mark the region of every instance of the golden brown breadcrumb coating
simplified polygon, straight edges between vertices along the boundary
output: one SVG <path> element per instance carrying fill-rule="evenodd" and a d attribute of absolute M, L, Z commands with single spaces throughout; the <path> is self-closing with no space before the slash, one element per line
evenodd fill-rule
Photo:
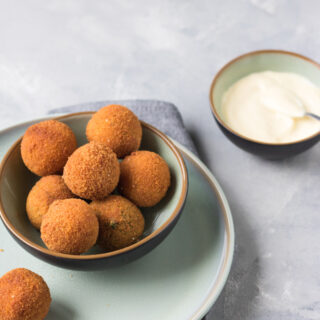
<path fill-rule="evenodd" d="M 26 210 L 30 221 L 35 228 L 40 229 L 42 218 L 47 212 L 51 203 L 56 200 L 68 199 L 69 198 L 74 198 L 75 196 L 67 187 L 63 181 L 62 176 L 54 175 L 49 175 L 41 178 L 33 187 L 29 193 L 27 198 L 26 205 Z"/>
<path fill-rule="evenodd" d="M 170 171 L 168 166 L 164 159 L 159 155 L 150 151 L 137 151 L 126 157 L 121 163 L 121 172 L 119 185 L 119 189 L 122 194 L 140 207 L 148 207 L 156 205 L 165 195 L 170 185 Z"/>
<path fill-rule="evenodd" d="M 31 271 L 22 268 L 18 268 L 8 272 L 0 278 L 0 320 L 43 320 L 46 316 L 49 310 L 51 302 L 51 298 L 49 289 L 42 277 Z"/>
<path fill-rule="evenodd" d="M 76 255 L 81 254 L 89 250 L 96 242 L 98 236 L 99 226 L 95 212 L 85 201 L 78 199 L 66 199 L 64 200 L 56 200 L 51 204 L 47 213 L 43 218 L 41 226 L 41 237 L 46 246 L 51 250 L 62 253 Z"/>
<path fill-rule="evenodd" d="M 132 202 L 121 196 L 117 195 L 112 195 L 104 200 L 91 202 L 90 206 L 96 211 L 99 222 L 99 231 L 98 244 L 105 249 L 110 250 L 117 250 L 128 246 L 137 241 L 144 231 L 145 222 L 142 214 L 138 208 Z"/>
<path fill-rule="evenodd" d="M 116 187 L 118 183 L 120 174 L 120 167 L 115 153 L 110 148 L 103 144 L 96 142 L 91 142 L 78 148 L 69 158 L 64 168 L 63 177 L 64 180 L 69 189 L 75 194 L 86 199 L 102 199 L 109 195 Z"/>
<path fill-rule="evenodd" d="M 21 155 L 24 163 L 28 168 L 32 172 L 39 176 L 44 176 L 61 172 L 68 158 L 76 148 L 77 144 L 75 136 L 71 129 L 64 123 L 54 120 L 48 120 L 32 125 L 26 130 L 21 143 Z"/>
<path fill-rule="evenodd" d="M 142 134 L 142 128 L 139 120 L 135 114 L 132 111 L 125 107 L 120 105 L 110 105 L 102 108 L 93 115 L 86 128 L 86 134 L 89 141 L 95 141 L 103 143 L 112 149 L 116 153 L 118 158 L 122 158 L 134 151 L 138 150 L 141 142 Z"/>

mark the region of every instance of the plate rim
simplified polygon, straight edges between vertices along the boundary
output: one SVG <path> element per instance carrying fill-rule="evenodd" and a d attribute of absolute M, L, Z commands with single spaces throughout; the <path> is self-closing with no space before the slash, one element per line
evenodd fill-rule
<path fill-rule="evenodd" d="M 216 279 L 203 301 L 196 311 L 190 316 L 189 320 L 200 320 L 208 313 L 216 301 L 225 285 L 229 275 L 233 260 L 234 253 L 235 239 L 234 225 L 231 210 L 226 196 L 218 181 L 205 164 L 196 155 L 174 139 L 169 136 L 169 138 L 178 148 L 197 168 L 203 176 L 209 183 L 212 190 L 216 195 L 222 212 L 226 228 L 225 227 L 226 246 L 224 253 L 223 261 Z M 23 121 L 0 130 L 0 135 L 2 135 L 9 131 L 18 129 L 20 127 L 28 126 L 38 121 L 42 121 L 56 117 L 62 116 L 69 113 L 55 113 L 57 114 L 47 115 L 26 121 Z"/>
<path fill-rule="evenodd" d="M 203 318 L 210 310 L 216 301 L 225 285 L 229 275 L 233 260 L 234 252 L 235 236 L 233 220 L 231 210 L 226 197 L 222 188 L 217 180 L 205 164 L 192 152 L 178 142 L 173 139 L 172 140 L 184 155 L 187 155 L 188 159 L 195 165 L 202 175 L 206 178 L 217 197 L 220 206 L 223 213 L 226 229 L 225 228 L 226 234 L 225 233 L 226 241 L 226 246 L 222 264 L 218 273 L 217 278 L 206 297 L 198 309 L 190 318 L 190 320 L 198 320 Z"/>

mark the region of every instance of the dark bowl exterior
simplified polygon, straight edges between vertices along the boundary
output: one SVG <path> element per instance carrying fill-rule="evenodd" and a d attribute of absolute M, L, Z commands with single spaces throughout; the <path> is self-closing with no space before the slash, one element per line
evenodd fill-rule
<path fill-rule="evenodd" d="M 182 156 L 178 149 L 171 140 L 155 128 L 146 123 L 142 122 L 142 125 L 160 137 L 170 148 L 178 161 L 182 177 L 182 190 L 175 208 L 170 216 L 163 225 L 144 238 L 130 246 L 111 252 L 76 256 L 58 253 L 53 252 L 33 242 L 18 231 L 8 218 L 2 202 L 2 195 L 0 195 L 0 217 L 9 233 L 20 246 L 34 256 L 50 264 L 63 268 L 82 271 L 99 270 L 117 267 L 133 261 L 143 256 L 159 245 L 169 234 L 179 220 L 185 204 L 188 192 L 188 172 Z M 21 138 L 13 144 L 4 157 L 1 163 L 0 170 L 0 177 L 1 183 L 3 178 L 3 171 L 9 156 L 16 150 L 20 148 Z M 82 112 L 55 118 L 61 120 L 69 117 L 78 116 L 85 116 L 90 115 L 94 112 Z"/>
<path fill-rule="evenodd" d="M 269 160 L 279 160 L 291 157 L 299 154 L 305 151 L 313 146 L 320 141 L 320 134 L 317 135 L 309 139 L 300 142 L 288 144 L 276 145 L 266 144 L 253 142 L 245 139 L 233 133 L 226 128 L 218 121 L 214 114 L 214 117 L 219 127 L 226 137 L 232 142 L 240 148 L 245 151 Z"/>
<path fill-rule="evenodd" d="M 213 116 L 219 127 L 226 137 L 237 146 L 245 151 L 269 160 L 279 160 L 291 157 L 299 154 L 314 146 L 320 139 L 320 132 L 308 138 L 303 139 L 296 142 L 288 143 L 282 143 L 276 144 L 259 142 L 241 135 L 234 131 L 224 123 L 216 109 L 213 97 L 214 90 L 217 80 L 223 73 L 226 70 L 234 63 L 244 58 L 252 56 L 258 56 L 261 54 L 279 54 L 287 56 L 292 56 L 308 62 L 316 68 L 320 69 L 320 64 L 306 57 L 296 53 L 280 50 L 259 50 L 244 54 L 232 60 L 220 69 L 213 79 L 209 92 L 209 99 Z"/>
<path fill-rule="evenodd" d="M 55 256 L 39 251 L 22 241 L 4 224 L 13 239 L 23 248 L 35 257 L 44 261 L 50 264 L 58 267 L 72 270 L 87 271 L 105 270 L 109 268 L 118 267 L 134 261 L 148 253 L 159 245 L 169 234 L 171 232 L 178 221 L 184 208 L 185 202 L 184 202 L 179 212 L 166 228 L 165 228 L 156 236 L 132 250 L 119 254 L 108 257 L 105 257 L 93 259 L 84 259 L 78 260 Z"/>

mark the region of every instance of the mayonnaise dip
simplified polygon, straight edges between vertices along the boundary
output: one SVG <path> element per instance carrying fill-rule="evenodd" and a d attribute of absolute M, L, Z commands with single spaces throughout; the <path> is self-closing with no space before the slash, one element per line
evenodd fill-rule
<path fill-rule="evenodd" d="M 305 112 L 311 112 L 320 115 L 320 89 L 303 76 L 293 73 L 285 73 L 281 72 L 265 71 L 251 74 L 241 79 L 231 86 L 222 97 L 222 118 L 228 126 L 238 133 L 252 139 L 268 143 L 285 143 L 292 142 L 306 138 L 320 131 L 320 121 L 307 116 L 303 116 Z"/>

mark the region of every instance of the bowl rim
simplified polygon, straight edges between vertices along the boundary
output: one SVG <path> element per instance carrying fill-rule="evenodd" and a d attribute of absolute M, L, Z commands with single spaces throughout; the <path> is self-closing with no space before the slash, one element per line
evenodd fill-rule
<path fill-rule="evenodd" d="M 131 245 L 121 249 L 109 252 L 86 255 L 74 255 L 55 252 L 41 246 L 33 242 L 19 232 L 9 220 L 4 209 L 2 197 L 0 193 L 0 216 L 5 225 L 13 235 L 23 243 L 41 254 L 43 254 L 59 258 L 70 260 L 84 261 L 91 260 L 98 260 L 120 255 L 133 251 L 151 240 L 155 238 L 174 222 L 183 208 L 187 196 L 188 186 L 188 175 L 186 165 L 180 152 L 169 137 L 168 137 L 162 132 L 146 122 L 140 120 L 142 127 L 143 127 L 157 135 L 170 148 L 178 162 L 182 177 L 182 190 L 177 204 L 170 216 L 161 227 L 157 229 L 149 235 L 137 242 Z M 20 147 L 23 136 L 20 136 L 11 146 L 2 159 L 0 166 L 0 185 L 2 182 L 4 169 L 13 151 Z M 47 119 L 58 120 L 62 120 L 78 116 L 94 115 L 95 111 L 84 111 L 82 112 L 68 113 L 68 114 L 55 117 L 50 117 Z"/>
<path fill-rule="evenodd" d="M 268 146 L 287 146 L 294 145 L 298 143 L 302 143 L 306 141 L 311 140 L 316 137 L 320 135 L 320 131 L 312 135 L 305 138 L 290 142 L 284 143 L 270 143 L 257 140 L 243 135 L 234 130 L 224 122 L 217 111 L 213 101 L 213 92 L 218 79 L 223 73 L 227 69 L 233 64 L 244 58 L 256 55 L 265 54 L 280 54 L 288 56 L 293 56 L 300 59 L 304 60 L 320 70 L 320 64 L 313 60 L 305 56 L 298 53 L 293 52 L 284 50 L 272 49 L 265 49 L 263 50 L 257 50 L 248 52 L 240 55 L 233 59 L 227 63 L 217 72 L 212 81 L 209 92 L 209 98 L 211 110 L 215 118 L 221 126 L 232 133 L 236 136 L 245 140 L 258 144 Z"/>

